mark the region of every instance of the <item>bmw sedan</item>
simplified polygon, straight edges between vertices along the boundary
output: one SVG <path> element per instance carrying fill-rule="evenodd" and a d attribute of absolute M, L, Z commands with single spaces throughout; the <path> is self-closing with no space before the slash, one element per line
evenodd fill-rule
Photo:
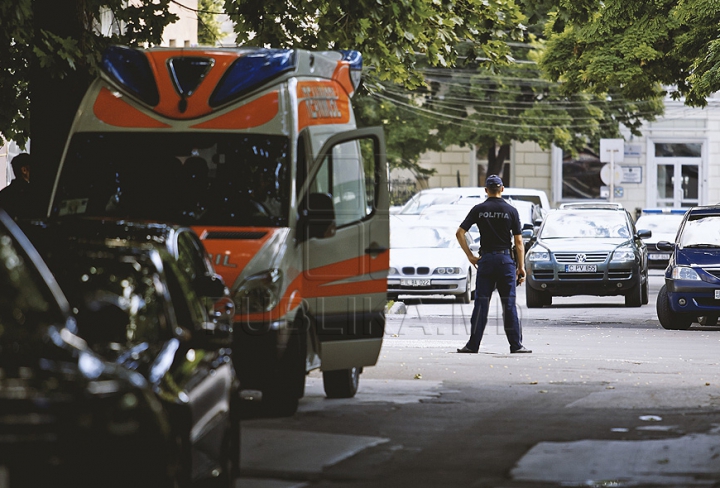
<path fill-rule="evenodd" d="M 470 303 L 475 282 L 474 268 L 469 262 L 456 238 L 457 225 L 449 226 L 439 225 L 435 222 L 414 222 L 409 225 L 394 224 L 391 228 L 390 243 L 390 267 L 388 279 L 388 297 L 395 300 L 400 295 L 424 296 L 433 295 L 453 295 L 458 303 Z M 469 243 L 471 248 L 477 251 L 477 243 Z"/>
<path fill-rule="evenodd" d="M 647 248 L 641 239 L 651 237 L 652 233 L 646 230 L 637 231 L 628 212 L 620 208 L 606 208 L 558 209 L 550 212 L 539 229 L 535 242 L 526 254 L 527 285 L 526 294 L 528 308 L 536 308 L 552 304 L 552 296 L 594 295 L 599 296 L 624 296 L 626 306 L 637 307 L 648 303 L 648 281 Z"/>

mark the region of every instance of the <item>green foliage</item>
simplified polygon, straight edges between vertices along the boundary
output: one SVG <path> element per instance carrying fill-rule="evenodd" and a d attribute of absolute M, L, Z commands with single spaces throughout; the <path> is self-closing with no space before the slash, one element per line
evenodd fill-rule
<path fill-rule="evenodd" d="M 576 93 L 584 90 L 597 94 L 616 93 L 629 100 L 652 101 L 665 95 L 666 88 L 674 99 L 684 97 L 687 104 L 693 106 L 705 106 L 708 95 L 720 89 L 720 58 L 717 41 L 720 34 L 720 6 L 715 0 L 655 0 L 648 2 L 630 2 L 622 0 L 587 0 L 580 2 L 569 0 L 557 0 L 552 2 L 551 22 L 547 25 L 548 43 L 541 65 L 553 80 L 561 81 L 564 93 Z"/>
<path fill-rule="evenodd" d="M 201 45 L 215 46 L 222 37 L 221 24 L 218 20 L 218 13 L 223 13 L 223 4 L 222 0 L 199 0 L 198 5 L 198 43 Z"/>
<path fill-rule="evenodd" d="M 436 172 L 420 167 L 418 163 L 419 157 L 425 152 L 430 150 L 441 151 L 444 147 L 443 142 L 433 132 L 437 125 L 435 121 L 425 116 L 417 110 L 419 106 L 411 95 L 406 95 L 400 100 L 392 100 L 384 98 L 382 94 L 374 95 L 368 93 L 355 95 L 353 101 L 358 127 L 381 125 L 385 128 L 387 159 L 391 169 L 400 168 L 410 169 L 416 176 L 430 176 Z"/>
<path fill-rule="evenodd" d="M 33 0 L 3 0 L 0 4 L 0 93 L 0 135 L 23 146 L 30 135 L 30 65 L 37 62 L 50 76 L 61 79 L 74 70 L 95 71 L 102 51 L 108 44 L 121 44 L 134 46 L 160 44 L 165 26 L 177 20 L 177 16 L 169 13 L 170 0 L 145 0 L 128 5 L 124 0 L 75 0 L 67 2 L 78 14 L 78 23 L 87 27 L 79 38 L 59 36 L 43 29 L 34 37 Z M 110 12 L 116 28 L 112 31 L 100 33 L 99 29 L 101 14 Z M 123 34 L 118 34 L 120 26 L 125 26 Z"/>
<path fill-rule="evenodd" d="M 276 47 L 300 47 L 308 49 L 355 49 L 363 53 L 365 66 L 371 66 L 378 80 L 411 87 L 423 86 L 424 80 L 417 68 L 421 61 L 433 66 L 453 67 L 458 61 L 458 52 L 455 48 L 462 40 L 469 44 L 467 55 L 472 59 L 480 59 L 487 64 L 507 63 L 509 54 L 508 41 L 522 38 L 524 30 L 522 13 L 513 0 L 326 0 L 291 2 L 283 0 L 225 0 L 225 9 L 236 23 L 237 42 L 241 45 L 264 45 Z"/>

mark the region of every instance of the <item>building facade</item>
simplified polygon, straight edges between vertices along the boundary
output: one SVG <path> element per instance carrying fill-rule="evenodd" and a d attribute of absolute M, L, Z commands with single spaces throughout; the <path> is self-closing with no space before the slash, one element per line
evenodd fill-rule
<path fill-rule="evenodd" d="M 708 99 L 708 105 L 703 108 L 686 107 L 682 101 L 666 100 L 664 115 L 655 121 L 645 123 L 641 129 L 642 136 L 633 136 L 627 129 L 623 133 L 623 154 L 614 156 L 617 161 L 612 181 L 615 190 L 611 198 L 609 190 L 609 164 L 602 161 L 599 147 L 589 147 L 575 156 L 565 153 L 559 148 L 544 150 L 535 143 L 512 143 L 506 186 L 544 190 L 554 205 L 564 202 L 590 200 L 618 202 L 632 212 L 637 209 L 651 207 L 670 207 L 679 208 L 720 203 L 720 96 L 716 94 Z M 436 169 L 436 174 L 425 181 L 418 182 L 417 187 L 476 186 L 484 181 L 486 162 L 477 158 L 475 148 L 453 146 L 443 153 L 431 152 L 422 155 L 420 162 L 421 167 Z M 406 172 L 393 171 L 390 178 L 407 179 L 412 177 Z"/>

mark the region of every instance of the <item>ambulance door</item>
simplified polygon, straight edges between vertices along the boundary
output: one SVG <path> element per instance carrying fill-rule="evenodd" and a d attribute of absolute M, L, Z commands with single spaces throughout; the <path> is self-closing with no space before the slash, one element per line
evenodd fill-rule
<path fill-rule="evenodd" d="M 310 166 L 299 194 L 298 244 L 302 246 L 303 292 L 314 324 L 322 371 L 357 368 L 376 364 L 384 332 L 384 308 L 386 304 L 387 274 L 389 263 L 389 234 L 388 201 L 384 139 L 382 128 L 367 128 L 330 136 Z"/>

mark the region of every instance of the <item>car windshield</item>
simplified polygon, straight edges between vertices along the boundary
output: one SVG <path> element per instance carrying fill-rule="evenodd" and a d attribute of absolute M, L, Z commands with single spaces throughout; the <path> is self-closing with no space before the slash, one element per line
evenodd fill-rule
<path fill-rule="evenodd" d="M 395 249 L 437 248 L 460 248 L 455 235 L 457 228 L 443 227 L 396 227 L 391 230 L 390 237 L 390 248 Z"/>
<path fill-rule="evenodd" d="M 545 239 L 570 238 L 630 238 L 630 233 L 626 217 L 623 213 L 616 211 L 601 211 L 584 210 L 575 212 L 567 211 L 556 211 L 547 216 L 539 237 Z"/>
<path fill-rule="evenodd" d="M 415 215 L 420 214 L 429 206 L 441 204 L 449 204 L 454 202 L 460 198 L 459 195 L 449 194 L 425 193 L 418 193 L 409 201 L 403 206 L 399 213 L 406 215 Z"/>
<path fill-rule="evenodd" d="M 691 216 L 686 223 L 681 234 L 679 243 L 681 247 L 720 247 L 720 216 L 697 216 L 700 218 L 693 219 Z"/>
<path fill-rule="evenodd" d="M 287 137 L 255 134 L 199 133 L 159 133 L 155 131 L 142 133 L 127 132 L 109 133 L 78 133 L 72 139 L 62 168 L 58 189 L 53 201 L 52 214 L 59 217 L 78 215 L 160 220 L 195 225 L 286 226 L 289 210 L 290 182 L 288 162 L 289 142 Z"/>
<path fill-rule="evenodd" d="M 661 215 L 642 215 L 636 222 L 636 229 L 651 230 L 655 236 L 655 234 L 670 234 L 675 235 L 682 221 L 684 216 L 680 214 L 675 214 Z"/>
<path fill-rule="evenodd" d="M 0 367 L 5 364 L 25 364 L 39 357 L 47 357 L 47 337 L 45 333 L 48 325 L 65 323 L 65 316 L 32 263 L 9 233 L 4 228 L 0 228 L 0 352 Z"/>

